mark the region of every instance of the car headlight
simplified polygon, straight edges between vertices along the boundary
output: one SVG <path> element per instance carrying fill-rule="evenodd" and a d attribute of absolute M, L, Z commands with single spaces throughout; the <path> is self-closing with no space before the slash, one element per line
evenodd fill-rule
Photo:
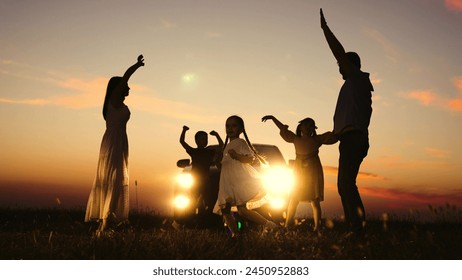
<path fill-rule="evenodd" d="M 175 197 L 174 201 L 174 205 L 175 207 L 180 209 L 184 209 L 188 207 L 190 203 L 190 199 L 187 196 L 183 195 L 179 195 Z"/>
<path fill-rule="evenodd" d="M 264 186 L 267 192 L 267 199 L 271 208 L 280 210 L 287 207 L 287 202 L 288 196 L 293 187 L 294 183 L 294 177 L 293 173 L 291 169 L 285 166 L 273 166 L 263 171 L 262 178 Z"/>
<path fill-rule="evenodd" d="M 287 207 L 285 198 L 280 197 L 275 197 L 270 199 L 270 204 L 271 208 L 275 209 L 279 209 L 279 210 L 283 209 Z"/>
<path fill-rule="evenodd" d="M 292 170 L 284 166 L 278 166 L 274 167 L 271 167 L 263 172 L 263 182 L 267 192 L 273 195 L 280 196 L 286 195 L 290 192 L 293 187 L 294 183 L 294 178 Z"/>
<path fill-rule="evenodd" d="M 193 177 L 191 174 L 187 173 L 182 173 L 178 175 L 176 179 L 179 186 L 184 189 L 191 189 L 191 186 L 192 188 L 194 182 Z"/>

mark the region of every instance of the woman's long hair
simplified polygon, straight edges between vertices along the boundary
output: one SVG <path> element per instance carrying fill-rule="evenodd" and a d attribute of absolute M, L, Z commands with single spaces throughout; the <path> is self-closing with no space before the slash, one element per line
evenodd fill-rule
<path fill-rule="evenodd" d="M 102 112 L 103 114 L 104 119 L 106 120 L 106 116 L 108 107 L 112 94 L 114 90 L 122 80 L 122 77 L 116 76 L 114 76 L 109 80 L 106 92 L 103 108 Z"/>
<path fill-rule="evenodd" d="M 237 120 L 242 129 L 242 133 L 244 134 L 245 140 L 248 145 L 256 158 L 260 161 L 259 162 L 264 164 L 267 165 L 268 163 L 265 158 L 258 153 L 251 143 L 246 132 L 244 122 L 242 118 L 236 115 L 234 115 L 227 118 L 229 119 L 233 118 Z M 229 137 L 227 136 L 226 135 L 225 145 L 224 143 L 223 152 L 226 147 L 229 141 Z"/>

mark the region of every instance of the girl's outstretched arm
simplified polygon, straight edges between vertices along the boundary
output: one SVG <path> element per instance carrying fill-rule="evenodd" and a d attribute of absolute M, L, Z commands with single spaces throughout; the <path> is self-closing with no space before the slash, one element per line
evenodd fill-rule
<path fill-rule="evenodd" d="M 278 120 L 277 118 L 272 115 L 267 115 L 262 118 L 262 122 L 266 122 L 268 120 L 272 120 L 275 124 L 280 130 L 280 134 L 283 139 L 287 142 L 288 142 L 292 143 L 294 139 L 296 136 L 293 132 L 289 130 L 287 125 L 285 125 Z"/>
<path fill-rule="evenodd" d="M 287 128 L 287 126 L 281 123 L 277 118 L 272 115 L 267 115 L 262 118 L 262 122 L 266 122 L 268 120 L 272 120 L 277 127 L 281 130 Z"/>

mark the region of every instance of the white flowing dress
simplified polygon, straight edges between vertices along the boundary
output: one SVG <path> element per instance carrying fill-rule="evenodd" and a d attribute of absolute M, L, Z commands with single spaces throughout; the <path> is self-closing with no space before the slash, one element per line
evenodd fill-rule
<path fill-rule="evenodd" d="M 89 197 L 86 210 L 85 221 L 91 221 L 105 219 L 110 219 L 114 221 L 122 221 L 128 219 L 129 207 L 129 185 L 128 162 L 128 139 L 126 131 L 126 125 L 130 117 L 130 111 L 126 105 L 120 108 L 115 108 L 109 101 L 106 117 L 106 129 L 101 144 L 96 176 Z"/>
<path fill-rule="evenodd" d="M 244 205 L 249 201 L 264 193 L 260 177 L 260 173 L 251 165 L 242 163 L 240 161 L 232 159 L 228 153 L 229 149 L 234 149 L 237 153 L 247 155 L 253 154 L 245 140 L 238 138 L 229 142 L 224 150 L 220 177 L 218 198 L 214 208 L 214 213 L 221 214 L 221 208 L 225 206 L 227 202 L 232 205 Z"/>

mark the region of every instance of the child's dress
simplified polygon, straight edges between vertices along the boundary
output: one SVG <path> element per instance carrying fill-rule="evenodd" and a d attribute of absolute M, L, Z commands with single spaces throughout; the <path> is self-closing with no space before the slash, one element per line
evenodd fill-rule
<path fill-rule="evenodd" d="M 129 207 L 129 198 L 128 151 L 128 140 L 126 132 L 126 124 L 129 120 L 130 114 L 128 107 L 124 105 L 122 108 L 118 109 L 109 103 L 106 119 L 106 130 L 103 137 L 101 145 L 95 180 L 88 201 L 86 210 L 85 221 L 99 220 L 109 218 L 116 221 L 122 221 L 128 219 Z"/>
<path fill-rule="evenodd" d="M 229 142 L 224 150 L 220 177 L 218 198 L 214 208 L 214 212 L 221 215 L 221 207 L 224 207 L 227 203 L 238 206 L 240 205 L 244 205 L 249 201 L 264 194 L 259 172 L 254 167 L 249 164 L 243 163 L 237 160 L 232 159 L 228 153 L 229 149 L 234 149 L 238 154 L 248 155 L 253 154 L 245 140 L 238 138 Z"/>
<path fill-rule="evenodd" d="M 319 148 L 325 141 L 325 136 L 318 135 L 307 139 L 303 139 L 297 136 L 285 128 L 280 133 L 285 140 L 294 144 L 296 151 L 301 150 L 306 151 L 304 154 L 296 153 L 296 157 L 293 169 L 295 179 L 295 183 L 291 195 L 293 197 L 300 201 L 308 201 L 310 202 L 315 200 L 322 201 L 324 200 L 324 179 L 323 170 L 319 156 Z"/>
<path fill-rule="evenodd" d="M 301 155 L 297 154 L 294 165 L 295 186 L 292 192 L 292 196 L 296 198 L 300 201 L 313 201 L 315 200 L 320 201 L 324 201 L 324 179 L 322 166 L 318 154 L 318 149 L 311 154 L 307 155 Z"/>

